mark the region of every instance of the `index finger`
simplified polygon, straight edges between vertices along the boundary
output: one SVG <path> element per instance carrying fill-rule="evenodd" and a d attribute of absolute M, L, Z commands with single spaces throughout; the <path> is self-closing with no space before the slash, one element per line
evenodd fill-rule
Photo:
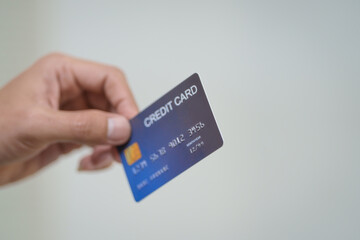
<path fill-rule="evenodd" d="M 115 67 L 94 62 L 71 57 L 60 54 L 56 54 L 55 58 L 57 58 L 60 64 L 56 64 L 57 76 L 61 91 L 68 91 L 77 88 L 75 91 L 85 91 L 95 93 L 103 93 L 106 98 L 109 102 L 116 113 L 123 115 L 129 119 L 133 118 L 138 112 L 138 108 L 124 74 L 121 70 Z"/>

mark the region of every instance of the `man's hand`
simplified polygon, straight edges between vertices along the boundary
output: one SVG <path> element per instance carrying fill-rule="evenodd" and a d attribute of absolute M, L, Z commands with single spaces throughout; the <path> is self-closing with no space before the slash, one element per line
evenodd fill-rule
<path fill-rule="evenodd" d="M 0 92 L 0 185 L 18 180 L 34 173 L 55 160 L 61 155 L 79 147 L 84 144 L 93 146 L 94 150 L 92 154 L 83 158 L 79 166 L 79 170 L 91 170 L 100 169 L 110 166 L 115 158 L 114 145 L 122 145 L 129 139 L 131 130 L 128 119 L 134 117 L 139 112 L 123 73 L 117 68 L 96 63 L 77 59 L 60 54 L 51 54 L 41 59 L 31 67 L 6 85 Z"/>

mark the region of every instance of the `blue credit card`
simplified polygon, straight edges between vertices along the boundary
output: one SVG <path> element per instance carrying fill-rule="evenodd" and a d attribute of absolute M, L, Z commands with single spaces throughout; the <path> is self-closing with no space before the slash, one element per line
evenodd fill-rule
<path fill-rule="evenodd" d="M 140 113 L 130 121 L 132 129 L 132 133 L 128 143 L 117 148 L 121 159 L 131 188 L 136 201 L 139 201 L 184 171 L 210 154 L 219 148 L 224 144 L 219 130 L 210 107 L 198 74 L 194 74 L 177 86 Z"/>

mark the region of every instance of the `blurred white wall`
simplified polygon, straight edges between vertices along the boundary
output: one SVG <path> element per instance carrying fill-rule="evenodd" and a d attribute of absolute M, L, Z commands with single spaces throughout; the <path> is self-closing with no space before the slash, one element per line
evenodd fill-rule
<path fill-rule="evenodd" d="M 0 189 L 0 239 L 53 239 L 274 239 L 360 239 L 360 193 L 360 94 L 360 47 L 360 1 L 354 1 L 176 1 L 13 1 L 0 0 L 0 84 L 4 84 L 46 53 L 57 51 L 119 66 L 124 70 L 141 109 L 147 106 L 195 71 L 200 74 L 225 141 L 224 147 L 207 158 L 139 203 L 135 204 L 121 164 L 97 173 L 80 173 L 76 171 L 79 158 L 90 149 L 85 149 L 64 157 L 45 170 L 28 179 Z"/>

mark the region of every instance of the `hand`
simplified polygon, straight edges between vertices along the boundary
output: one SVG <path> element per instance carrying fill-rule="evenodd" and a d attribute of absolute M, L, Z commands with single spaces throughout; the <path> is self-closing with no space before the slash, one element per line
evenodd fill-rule
<path fill-rule="evenodd" d="M 124 144 L 130 137 L 131 128 L 128 120 L 136 115 L 138 111 L 135 101 L 125 79 L 124 74 L 117 68 L 96 63 L 77 59 L 60 54 L 51 54 L 39 60 L 27 70 L 10 82 L 0 90 L 0 186 L 18 180 L 34 173 L 55 160 L 60 156 L 84 144 L 93 146 L 94 150 L 92 154 L 83 158 L 80 162 L 79 170 L 93 170 L 108 167 L 115 160 L 114 145 Z"/>

